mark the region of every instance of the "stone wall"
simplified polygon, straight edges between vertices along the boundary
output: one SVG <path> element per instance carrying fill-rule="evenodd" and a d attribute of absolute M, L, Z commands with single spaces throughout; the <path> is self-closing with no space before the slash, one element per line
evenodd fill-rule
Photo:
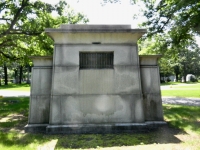
<path fill-rule="evenodd" d="M 140 58 L 141 75 L 142 87 L 142 88 L 144 103 L 145 120 L 148 121 L 162 121 L 163 119 L 162 101 L 161 97 L 160 84 L 160 76 L 158 62 L 157 62 L 161 55 L 141 55 Z"/>
<path fill-rule="evenodd" d="M 32 69 L 32 75 L 31 82 L 32 80 L 31 87 L 30 104 L 29 113 L 29 124 L 48 124 L 49 122 L 49 108 L 51 96 L 51 90 L 52 70 L 52 57 L 48 57 L 44 56 L 46 57 L 30 57 L 32 58 L 34 63 L 34 67 Z"/>
<path fill-rule="evenodd" d="M 46 29 L 47 34 L 54 40 L 55 45 L 53 59 L 50 57 L 33 57 L 34 66 L 32 72 L 31 98 L 30 102 L 29 123 L 24 130 L 28 132 L 67 133 L 97 133 L 125 131 L 129 131 L 143 129 L 147 127 L 149 128 L 163 123 L 162 103 L 161 98 L 160 89 L 159 68 L 157 64 L 157 59 L 161 56 L 142 56 L 139 58 L 138 53 L 137 40 L 147 31 L 143 29 L 133 29 L 129 26 L 123 25 L 115 26 L 109 25 L 105 26 L 101 25 L 63 25 L 57 29 Z M 100 69 L 80 68 L 80 54 L 86 52 L 111 52 L 114 56 L 113 67 Z"/>

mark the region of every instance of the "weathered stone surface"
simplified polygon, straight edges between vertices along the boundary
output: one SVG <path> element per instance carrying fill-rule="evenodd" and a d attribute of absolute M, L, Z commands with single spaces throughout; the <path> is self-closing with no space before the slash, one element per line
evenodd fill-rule
<path fill-rule="evenodd" d="M 79 66 L 79 52 L 102 52 L 114 52 L 114 65 L 133 65 L 137 66 L 139 65 L 139 61 L 138 56 L 137 49 L 136 45 L 132 45 L 128 44 L 124 45 L 125 44 L 119 45 L 108 44 L 110 45 L 99 44 L 95 45 L 96 44 L 91 45 L 93 44 L 86 45 L 82 44 L 73 45 L 75 44 L 68 45 L 62 44 L 64 45 L 55 45 L 54 65 L 57 66 Z"/>
<path fill-rule="evenodd" d="M 54 74 L 52 82 L 52 95 L 59 95 L 74 94 L 78 94 L 79 92 L 79 67 L 55 67 L 53 71 L 54 71 Z"/>
<path fill-rule="evenodd" d="M 162 121 L 163 119 L 163 113 L 161 96 L 160 85 L 160 80 L 158 63 L 158 58 L 160 58 L 160 55 L 150 56 L 146 55 L 144 56 L 140 56 L 141 74 L 142 87 L 143 95 L 145 118 L 146 121 Z"/>
<path fill-rule="evenodd" d="M 53 62 L 51 57 L 32 57 L 34 64 L 32 75 L 31 100 L 30 105 L 29 124 L 25 127 L 26 132 L 38 132 L 45 129 L 47 133 L 94 133 L 129 132 L 136 129 L 139 131 L 145 129 L 154 127 L 163 123 L 163 116 L 159 82 L 159 69 L 157 64 L 157 60 L 161 55 L 149 56 L 138 56 L 137 40 L 147 31 L 143 29 L 133 29 L 128 25 L 62 25 L 57 29 L 46 29 L 47 34 L 54 40 L 55 48 L 54 47 Z M 108 67 L 111 63 L 111 68 L 100 68 L 96 69 L 79 67 L 81 62 L 86 66 L 92 62 L 92 65 L 102 64 Z M 83 55 L 80 61 L 80 55 L 87 52 L 92 54 Z M 98 53 L 111 53 L 112 55 L 102 54 Z M 110 64 L 102 62 L 102 60 L 109 62 Z M 95 57 L 91 58 L 95 52 Z M 101 58 L 103 55 L 105 58 Z"/>
<path fill-rule="evenodd" d="M 82 124 L 64 125 L 48 125 L 46 129 L 47 133 L 54 134 L 59 134 L 57 133 L 64 134 L 72 134 L 97 133 L 103 134 L 110 133 L 131 133 L 140 132 L 138 133 L 144 132 L 144 133 L 151 130 L 155 130 L 157 128 L 161 126 L 165 126 L 166 124 L 166 122 L 162 121 L 146 121 L 148 122 L 140 123 L 118 123 L 106 124 Z"/>
<path fill-rule="evenodd" d="M 44 67 L 40 68 L 36 67 L 33 67 L 32 70 L 32 77 L 31 81 L 32 79 L 31 88 L 31 95 L 50 95 L 51 93 L 51 88 L 52 72 L 52 68 L 50 67 Z"/>
<path fill-rule="evenodd" d="M 49 114 L 50 96 L 46 95 L 48 96 L 40 96 L 36 95 L 38 96 L 31 96 L 30 99 L 31 99 L 30 102 L 29 119 L 29 124 L 44 124 L 49 123 Z"/>
<path fill-rule="evenodd" d="M 82 124 L 93 123 L 115 123 L 124 122 L 122 123 L 129 122 L 144 122 L 144 118 L 142 106 L 140 100 L 141 102 L 142 96 L 140 95 L 68 95 L 64 96 L 54 96 L 52 100 L 52 105 L 51 124 L 74 124 L 79 123 L 77 124 L 84 123 Z M 139 113 L 140 115 L 137 114 Z"/>
<path fill-rule="evenodd" d="M 156 94 L 148 93 L 149 94 L 144 94 L 144 103 L 145 109 L 144 107 L 145 111 L 145 120 L 148 121 L 163 121 L 163 117 L 162 102 L 161 96 L 160 94 Z"/>
<path fill-rule="evenodd" d="M 123 25 L 119 26 L 113 25 L 86 25 L 73 25 L 75 26 L 69 25 L 64 25 L 60 27 L 62 28 L 54 29 L 47 29 L 45 30 L 48 35 L 54 39 L 55 44 L 75 44 L 73 43 L 79 44 L 91 44 L 95 42 L 99 42 L 103 44 L 110 43 L 108 44 L 114 43 L 123 44 L 128 43 L 128 44 L 132 43 L 136 44 L 138 39 L 145 33 L 146 33 L 146 29 L 131 29 L 131 26 Z"/>
<path fill-rule="evenodd" d="M 114 83 L 115 93 L 122 94 L 142 94 L 141 85 L 140 75 L 140 71 L 139 67 L 133 66 L 116 66 L 115 68 L 115 72 Z"/>
<path fill-rule="evenodd" d="M 115 75 L 116 77 L 114 69 L 91 69 L 89 70 L 80 70 L 79 73 L 79 85 L 80 93 L 78 94 L 112 94 L 116 93 L 114 88 L 115 84 L 114 86 Z"/>
<path fill-rule="evenodd" d="M 142 66 L 141 69 L 141 74 L 142 86 L 143 94 L 148 93 L 160 93 L 160 84 L 159 69 L 157 66 L 152 66 L 148 67 Z"/>
<path fill-rule="evenodd" d="M 31 87 L 30 105 L 29 108 L 29 119 L 28 123 L 31 124 L 44 124 L 49 123 L 49 112 L 50 114 L 49 108 L 51 95 L 51 91 L 52 71 L 52 57 L 31 57 L 33 60 L 35 64 L 33 65 L 35 65 L 32 69 L 32 75 L 31 82 L 32 80 Z"/>
<path fill-rule="evenodd" d="M 157 66 L 158 64 L 158 59 L 160 59 L 162 55 L 140 55 L 140 65 L 143 66 Z"/>
<path fill-rule="evenodd" d="M 53 57 L 51 56 L 32 56 L 30 57 L 33 61 L 34 65 L 34 67 L 40 67 L 38 66 L 45 67 L 52 67 L 53 61 Z"/>

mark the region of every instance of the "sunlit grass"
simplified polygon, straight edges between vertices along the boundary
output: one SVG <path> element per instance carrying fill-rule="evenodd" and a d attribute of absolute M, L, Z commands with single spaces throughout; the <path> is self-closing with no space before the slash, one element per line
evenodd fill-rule
<path fill-rule="evenodd" d="M 190 132 L 195 132 L 195 133 L 200 135 L 200 107 L 198 106 L 191 106 L 173 105 L 164 105 L 164 116 L 166 121 L 172 126 L 177 128 L 182 129 L 185 131 Z"/>
<path fill-rule="evenodd" d="M 21 91 L 30 91 L 30 84 L 23 84 L 25 83 L 21 84 L 15 84 L 11 83 L 7 85 L 2 85 L 0 86 L 0 90 L 6 90 Z"/>
<path fill-rule="evenodd" d="M 21 127 L 22 131 L 23 127 L 27 124 L 28 120 L 28 110 L 29 98 L 27 97 L 22 98 L 16 97 L 8 97 L 6 98 L 0 98 L 0 119 L 10 116 L 14 114 L 22 115 L 23 117 L 18 120 L 10 119 L 8 121 L 2 122 L 0 120 L 0 149 L 2 150 L 13 149 L 11 150 L 32 149 L 39 149 L 43 147 L 43 149 L 51 148 L 52 144 L 48 145 L 49 143 L 54 142 L 55 149 L 89 149 L 93 148 L 100 149 L 105 147 L 110 148 L 116 147 L 120 149 L 122 147 L 142 145 L 147 145 L 151 144 L 154 150 L 156 148 L 156 144 L 153 143 L 160 143 L 161 137 L 166 136 L 166 139 L 171 142 L 173 141 L 172 139 L 178 140 L 172 133 L 169 137 L 162 132 L 153 131 L 142 133 L 132 133 L 110 134 L 81 134 L 59 135 L 37 134 L 21 133 L 12 129 Z M 200 137 L 200 130 L 199 126 L 200 116 L 200 107 L 196 107 L 176 105 L 164 105 L 164 118 L 172 128 L 182 129 L 180 132 L 194 133 Z M 197 150 L 199 147 L 199 139 L 185 141 L 181 143 L 174 142 L 177 144 L 191 146 L 195 146 Z"/>
<path fill-rule="evenodd" d="M 200 81 L 198 82 L 185 82 L 187 83 L 181 82 L 169 82 L 161 83 L 161 86 L 176 85 L 198 85 L 199 84 L 200 86 Z"/>
<path fill-rule="evenodd" d="M 166 89 L 166 85 L 161 85 L 162 88 L 162 86 L 164 87 L 161 91 L 162 96 L 168 96 L 185 97 L 195 97 L 200 98 L 200 83 L 186 83 L 188 84 L 182 83 L 173 83 L 173 82 L 167 86 L 167 87 Z"/>
<path fill-rule="evenodd" d="M 161 92 L 162 96 L 168 96 L 183 97 L 195 97 L 193 98 L 197 97 L 195 98 L 200 98 L 200 89 L 196 90 L 186 90 L 188 89 L 181 90 L 177 90 L 173 89 L 175 90 L 162 90 Z"/>

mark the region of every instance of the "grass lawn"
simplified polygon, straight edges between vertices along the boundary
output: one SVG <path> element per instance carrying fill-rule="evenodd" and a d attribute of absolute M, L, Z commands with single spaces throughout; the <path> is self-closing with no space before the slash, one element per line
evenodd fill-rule
<path fill-rule="evenodd" d="M 166 84 L 161 84 L 161 90 L 162 96 L 168 96 L 185 97 L 193 97 L 200 98 L 200 85 L 199 81 L 198 83 L 175 83 L 171 82 Z"/>
<path fill-rule="evenodd" d="M 48 149 L 52 148 L 59 149 L 105 149 L 109 150 L 122 149 L 148 149 L 152 150 L 157 149 L 192 149 L 190 150 L 200 149 L 200 145 L 199 141 L 200 137 L 200 107 L 196 107 L 175 105 L 164 105 L 164 119 L 168 122 L 169 126 L 162 127 L 157 130 L 143 133 L 132 133 L 110 134 L 97 134 L 65 135 L 57 135 L 35 134 L 29 134 L 23 132 L 23 127 L 27 124 L 28 120 L 28 112 L 29 98 L 25 97 L 21 98 L 17 97 L 10 98 L 9 97 L 5 98 L 0 98 L 0 150 L 9 149 L 17 150 L 26 149 Z"/>
<path fill-rule="evenodd" d="M 30 91 L 30 84 L 23 84 L 25 83 L 21 84 L 15 84 L 11 83 L 7 85 L 2 85 L 0 86 L 0 90 L 6 90 L 21 91 Z"/>

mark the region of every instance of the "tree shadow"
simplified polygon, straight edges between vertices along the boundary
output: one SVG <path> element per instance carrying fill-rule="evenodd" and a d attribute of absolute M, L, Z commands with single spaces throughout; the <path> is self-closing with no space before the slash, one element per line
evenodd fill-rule
<path fill-rule="evenodd" d="M 60 134 L 61 138 L 59 138 L 57 143 L 56 146 L 57 149 L 72 148 L 70 149 L 89 148 L 107 147 L 126 146 L 134 146 L 138 145 L 159 143 L 162 144 L 176 143 L 180 143 L 183 142 L 174 135 L 181 134 L 185 133 L 181 130 L 172 128 L 167 125 L 154 130 L 152 130 L 144 133 L 134 133 L 136 132 L 131 133 L 127 133 L 107 134 L 90 134 L 66 135 L 61 135 Z"/>
<path fill-rule="evenodd" d="M 59 149 L 70 148 L 68 149 L 81 148 L 91 148 L 106 147 L 127 146 L 131 146 L 147 144 L 152 144 L 156 143 L 165 144 L 174 143 L 174 144 L 183 142 L 175 135 L 182 134 L 188 134 L 182 130 L 177 128 L 181 128 L 183 129 L 187 127 L 194 131 L 200 131 L 199 126 L 200 125 L 198 121 L 200 114 L 200 107 L 196 107 L 175 105 L 164 105 L 164 111 L 165 117 L 169 120 L 169 124 L 165 126 L 159 128 L 155 130 L 151 130 L 146 132 L 120 133 L 112 134 L 65 134 L 59 135 L 37 134 L 26 134 L 20 132 L 27 123 L 28 122 L 27 118 L 27 114 L 23 112 L 20 108 L 27 108 L 27 99 L 21 99 L 25 101 L 23 107 L 23 102 L 15 104 L 5 103 L 6 107 L 8 105 L 9 109 L 11 109 L 10 112 L 18 112 L 19 114 L 10 117 L 11 122 L 0 125 L 0 145 L 10 148 L 11 147 L 18 147 L 24 149 L 25 146 L 35 144 L 36 147 L 43 145 L 53 140 L 56 140 L 55 148 Z M 6 109 L 0 112 L 2 116 L 5 110 L 10 111 Z M 12 129 L 17 129 L 14 131 L 10 130 Z M 16 106 L 20 105 L 21 107 Z M 20 115 L 23 114 L 23 116 Z"/>
<path fill-rule="evenodd" d="M 165 118 L 168 120 L 169 120 L 170 125 L 171 125 L 177 128 L 184 129 L 190 129 L 190 130 L 200 134 L 200 130 L 199 126 L 200 122 L 200 107 L 198 106 L 194 106 L 176 105 L 166 105 L 163 107 L 164 109 Z"/>
<path fill-rule="evenodd" d="M 174 135 L 181 134 L 186 134 L 181 130 L 172 128 L 167 125 L 154 130 L 143 132 L 124 133 L 108 134 L 61 134 L 57 135 L 39 134 L 22 134 L 15 132 L 6 132 L 0 131 L 0 145 L 2 145 L 9 148 L 15 146 L 22 149 L 26 146 L 30 145 L 35 144 L 35 147 L 39 147 L 48 148 L 49 144 L 52 140 L 56 140 L 56 144 L 54 141 L 54 145 L 55 149 L 77 149 L 81 148 L 81 149 L 85 148 L 86 149 L 102 147 L 107 147 L 128 146 L 132 146 L 149 144 L 153 144 L 157 143 L 162 144 L 176 143 L 180 143 L 183 142 Z"/>

